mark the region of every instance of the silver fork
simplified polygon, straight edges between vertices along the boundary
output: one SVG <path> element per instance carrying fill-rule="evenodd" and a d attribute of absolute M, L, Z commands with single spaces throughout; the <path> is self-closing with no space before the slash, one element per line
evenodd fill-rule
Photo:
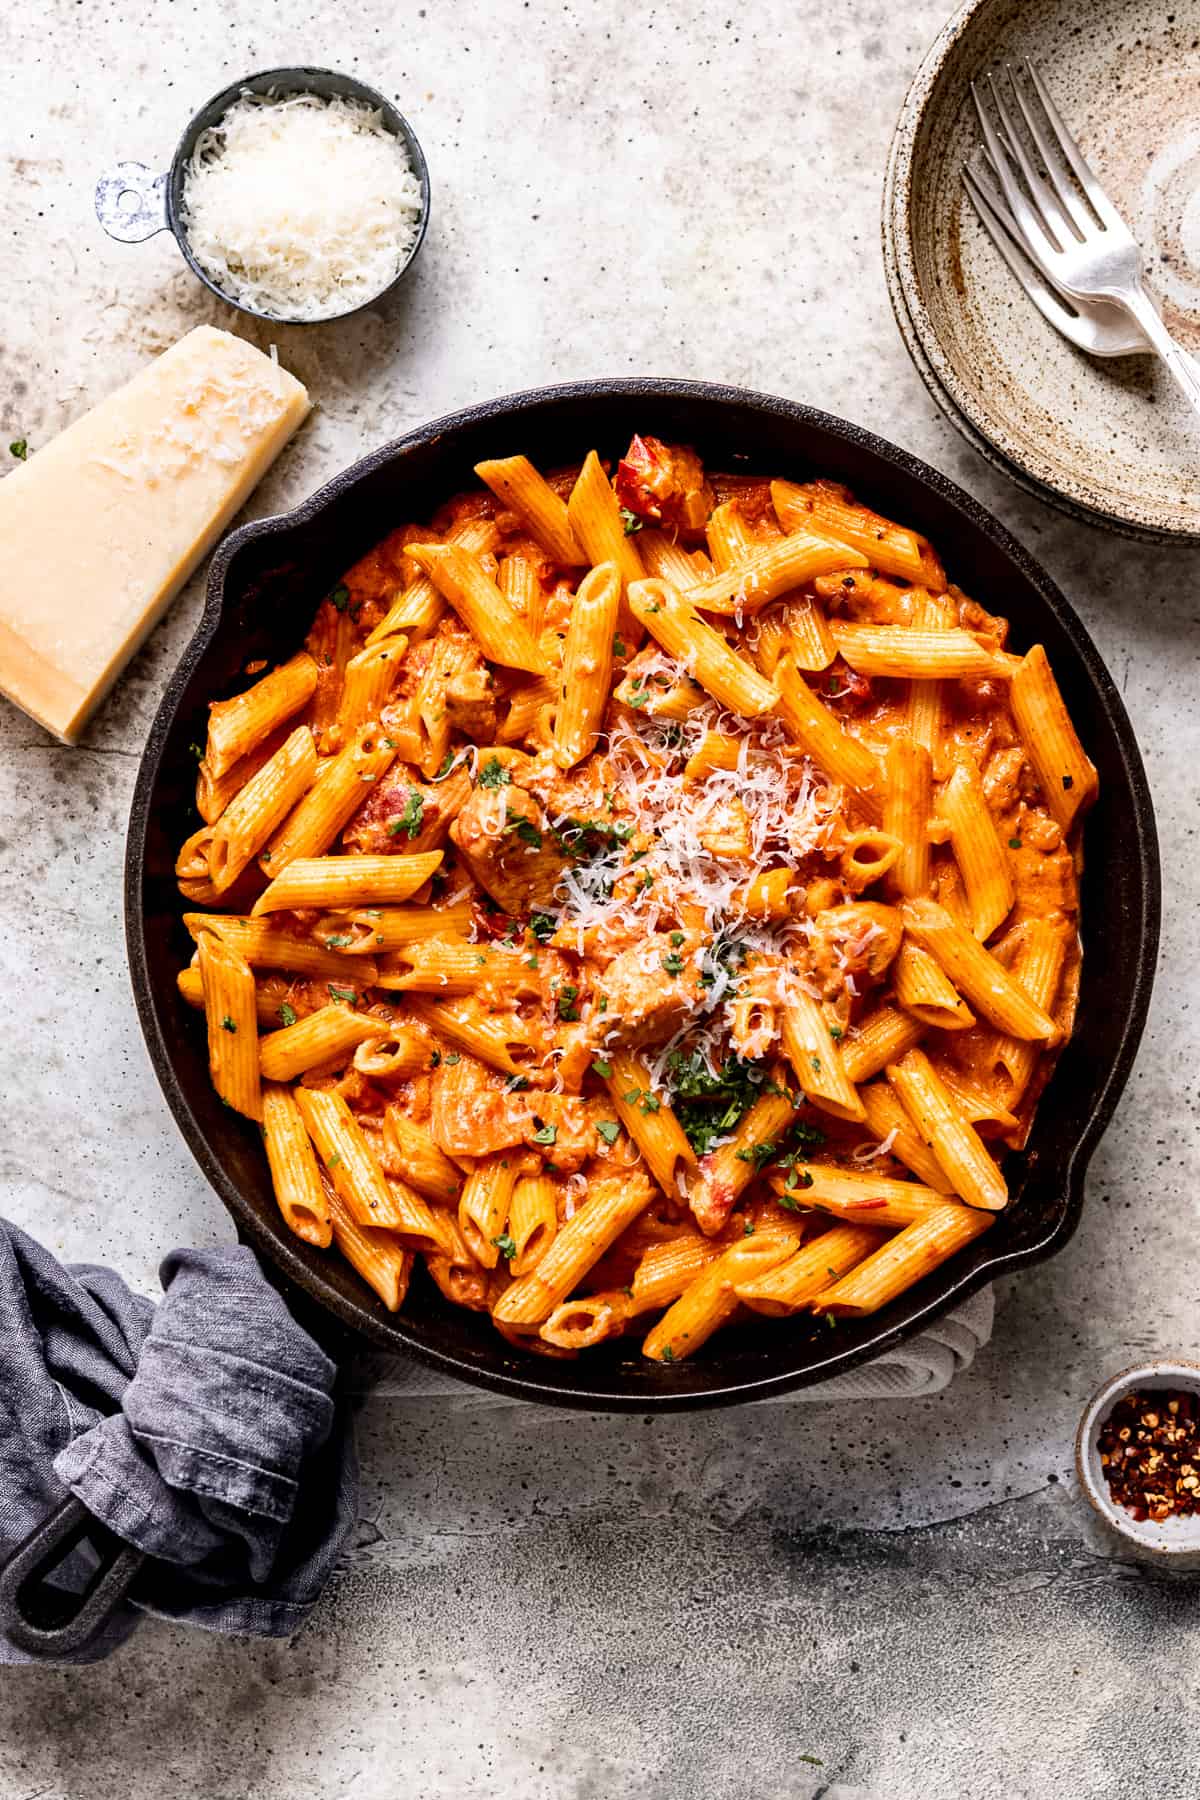
<path fill-rule="evenodd" d="M 1098 357 L 1116 357 L 1149 352 L 1151 347 L 1141 327 L 1108 300 L 1087 301 L 1066 295 L 1042 276 L 1023 249 L 1019 229 L 990 171 L 990 164 L 982 151 L 977 150 L 963 168 L 962 178 L 981 225 L 1021 286 L 1049 324 L 1080 349 Z"/>
<path fill-rule="evenodd" d="M 1200 415 L 1200 376 L 1188 355 L 1169 333 L 1144 285 L 1142 252 L 1075 143 L 1035 67 L 1025 58 L 1025 74 L 1036 98 L 1031 105 L 1010 68 L 1007 72 L 1012 94 L 1046 176 L 1043 180 L 990 74 L 986 81 L 997 116 L 998 128 L 991 122 L 973 83 L 972 90 L 989 159 L 1030 260 L 1059 289 L 1080 300 L 1108 300 L 1136 322 L 1195 411 Z"/>

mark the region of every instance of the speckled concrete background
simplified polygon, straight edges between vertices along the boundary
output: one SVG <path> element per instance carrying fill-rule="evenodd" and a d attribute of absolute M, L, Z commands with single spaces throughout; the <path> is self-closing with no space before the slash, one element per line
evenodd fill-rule
<path fill-rule="evenodd" d="M 748 20 L 722 0 L 628 8 L 473 0 L 363 0 L 269 8 L 246 1 L 49 4 L 0 10 L 0 441 L 43 438 L 195 321 L 222 316 L 185 273 L 169 238 L 124 248 L 103 239 L 90 214 L 93 176 L 121 156 L 164 166 L 190 111 L 240 72 L 291 60 L 355 70 L 398 97 L 431 161 L 436 215 L 415 277 L 390 314 L 276 337 L 283 360 L 312 385 L 321 409 L 253 502 L 259 513 L 293 502 L 361 451 L 452 405 L 544 380 L 629 371 L 705 376 L 786 393 L 872 425 L 962 480 L 1039 554 L 1087 618 L 1136 719 L 1158 803 L 1168 890 L 1164 963 L 1148 1038 L 1121 1112 L 1096 1158 L 1084 1227 L 1057 1261 L 1001 1291 L 995 1339 L 967 1378 L 934 1402 L 643 1421 L 376 1403 L 364 1414 L 365 1494 L 359 1553 L 301 1638 L 286 1647 L 237 1644 L 149 1624 L 112 1665 L 79 1673 L 10 1672 L 0 1688 L 0 1793 L 4 1800 L 342 1800 L 346 1796 L 664 1797 L 962 1800 L 1195 1796 L 1200 1747 L 1195 1586 L 1133 1567 L 1093 1534 L 1070 1485 L 1070 1432 L 1099 1377 L 1153 1346 L 1200 1350 L 1195 1288 L 1197 1142 L 1197 555 L 1143 549 L 1067 521 L 1003 483 L 944 423 L 907 362 L 888 311 L 876 235 L 886 141 L 908 78 L 945 13 L 944 0 L 852 0 L 843 8 L 765 0 Z M 105 1257 L 148 1289 L 167 1246 L 226 1239 L 228 1222 L 183 1149 L 148 1069 L 126 983 L 118 886 L 125 817 L 143 734 L 199 608 L 194 584 L 75 752 L 53 746 L 24 718 L 0 709 L 0 959 L 8 1020 L 0 1039 L 2 1206 L 66 1255 Z"/>

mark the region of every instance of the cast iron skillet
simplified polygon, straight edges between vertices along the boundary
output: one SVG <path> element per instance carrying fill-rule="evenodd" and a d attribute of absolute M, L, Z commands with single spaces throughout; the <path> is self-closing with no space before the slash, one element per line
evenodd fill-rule
<path fill-rule="evenodd" d="M 1159 931 L 1159 869 L 1152 807 L 1136 742 L 1116 689 L 1073 609 L 1031 557 L 975 502 L 934 470 L 860 428 L 778 398 L 697 383 L 636 378 L 573 384 L 502 398 L 436 421 L 366 457 L 287 516 L 255 522 L 231 534 L 213 559 L 204 618 L 165 694 L 140 765 L 128 835 L 125 885 L 127 938 L 136 1000 L 149 1051 L 169 1104 L 192 1150 L 248 1240 L 309 1296 L 380 1346 L 407 1351 L 475 1384 L 531 1399 L 591 1409 L 650 1411 L 748 1401 L 825 1379 L 909 1338 L 994 1277 L 1046 1257 L 1065 1245 L 1079 1220 L 1087 1163 L 1125 1082 L 1148 1009 Z M 195 742 L 204 741 L 207 703 L 245 685 L 244 667 L 252 658 L 280 662 L 299 647 L 319 600 L 369 547 L 400 522 L 425 519 L 450 494 L 472 484 L 475 461 L 521 451 L 543 466 L 621 451 L 635 430 L 692 443 L 711 468 L 805 479 L 819 473 L 846 481 L 863 500 L 929 535 L 954 578 L 989 608 L 1011 618 L 1015 647 L 1044 643 L 1084 744 L 1100 770 L 1100 798 L 1087 823 L 1082 905 L 1083 981 L 1076 1029 L 1043 1099 L 1027 1151 L 1010 1163 L 1012 1207 L 986 1236 L 882 1312 L 836 1329 L 800 1321 L 755 1321 L 721 1333 L 696 1358 L 665 1366 L 641 1358 L 635 1338 L 603 1346 L 572 1361 L 517 1355 L 483 1316 L 450 1306 L 421 1274 L 399 1315 L 390 1315 L 346 1264 L 291 1237 L 278 1216 L 257 1128 L 223 1107 L 209 1084 L 202 1020 L 177 995 L 176 974 L 192 955 L 172 870 L 178 844 L 194 827 Z"/>

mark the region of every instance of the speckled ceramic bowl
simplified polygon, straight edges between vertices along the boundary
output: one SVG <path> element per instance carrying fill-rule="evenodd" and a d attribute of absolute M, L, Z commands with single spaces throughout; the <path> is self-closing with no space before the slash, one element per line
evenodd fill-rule
<path fill-rule="evenodd" d="M 1093 1396 L 1083 1414 L 1076 1439 L 1076 1466 L 1081 1489 L 1106 1527 L 1133 1548 L 1141 1558 L 1184 1568 L 1200 1568 L 1200 1514 L 1161 1521 L 1139 1521 L 1113 1499 L 1099 1459 L 1098 1440 L 1103 1426 L 1120 1400 L 1134 1390 L 1182 1390 L 1200 1396 L 1200 1365 L 1193 1361 L 1162 1358 L 1124 1370 L 1106 1381 Z"/>
<path fill-rule="evenodd" d="M 1154 359 L 1146 356 L 1100 361 L 1077 351 L 1040 316 L 983 232 L 961 187 L 961 167 L 978 140 L 969 82 L 1027 54 L 1045 71 L 1069 125 L 1146 252 L 1147 270 L 1171 328 L 1190 351 L 1200 345 L 1200 0 L 1179 0 L 1169 9 L 1141 0 L 1096 0 L 1083 19 L 1073 0 L 970 0 L 940 33 L 912 83 L 893 137 L 884 192 L 883 239 L 889 290 L 900 329 L 929 390 L 960 430 L 996 466 L 1077 516 L 1155 540 L 1200 541 L 1200 426 Z"/>

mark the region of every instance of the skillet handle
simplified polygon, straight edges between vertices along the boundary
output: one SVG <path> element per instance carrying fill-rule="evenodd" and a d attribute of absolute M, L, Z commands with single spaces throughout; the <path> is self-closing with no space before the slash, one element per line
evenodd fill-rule
<path fill-rule="evenodd" d="M 133 1580 L 146 1558 L 143 1552 L 122 1540 L 96 1519 L 74 1495 L 69 1495 L 30 1532 L 0 1571 L 0 1630 L 15 1647 L 39 1658 L 53 1659 L 77 1653 L 91 1641 L 123 1601 Z M 86 1541 L 94 1547 L 99 1563 L 81 1595 L 54 1586 L 50 1578 L 71 1552 Z"/>

